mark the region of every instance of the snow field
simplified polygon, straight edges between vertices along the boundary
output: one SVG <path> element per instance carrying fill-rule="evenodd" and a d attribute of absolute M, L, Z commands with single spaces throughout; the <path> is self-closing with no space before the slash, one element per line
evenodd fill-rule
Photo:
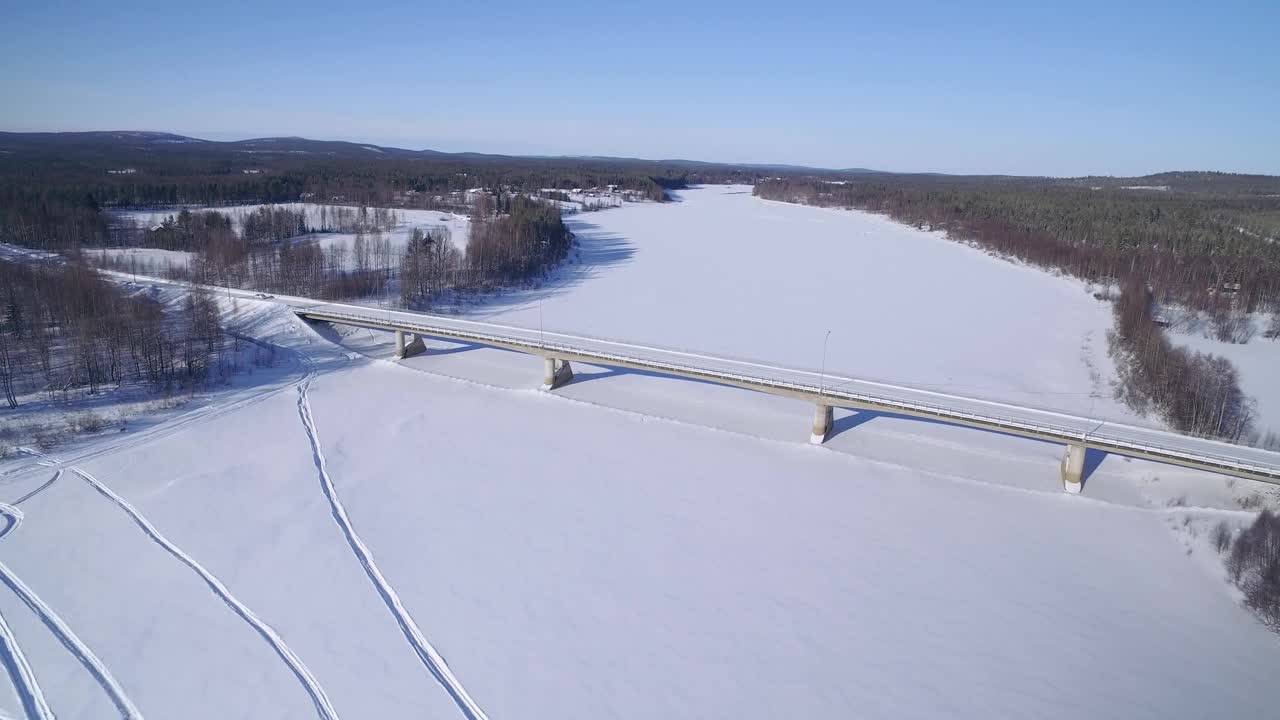
<path fill-rule="evenodd" d="M 24 461 L 0 466 L 0 501 L 21 507 L 23 521 L 0 539 L 0 559 L 96 653 L 140 711 L 152 717 L 324 717 L 298 668 L 204 576 L 210 576 L 286 644 L 340 717 L 952 717 L 1135 718 L 1266 715 L 1279 701 L 1280 644 L 1239 604 L 1203 531 L 1219 519 L 1244 522 L 1236 503 L 1260 487 L 1144 462 L 1105 457 L 1075 498 L 1061 494 L 1057 446 L 933 423 L 839 412 L 834 437 L 822 448 L 806 445 L 811 406 L 707 384 L 575 364 L 575 381 L 551 394 L 534 390 L 543 370 L 537 357 L 433 341 L 427 354 L 392 364 L 387 333 L 303 325 L 270 304 L 238 301 L 237 328 L 281 346 L 295 360 L 224 407 L 184 414 L 170 424 L 59 454 L 66 472 Z M 681 204 L 632 206 L 573 218 L 583 260 L 546 288 L 498 298 L 475 314 L 504 322 L 819 367 L 825 329 L 832 329 L 825 367 L 888 381 L 939 380 L 943 389 L 1021 403 L 1034 391 L 1053 409 L 1108 413 L 1104 335 L 1110 312 L 1079 286 L 871 216 L 763 203 L 737 187 L 683 192 Z M 0 592 L 0 610 L 53 711 L 66 719 L 120 716 L 100 682 L 12 592 Z M 905 293 L 899 270 L 916 265 L 931 297 Z M 18 713 L 17 691 L 0 708 Z"/>
<path fill-rule="evenodd" d="M 27 518 L 20 530 L 3 539 L 6 568 L 28 586 L 66 629 L 54 630 L 45 618 L 25 607 L 12 592 L 0 593 L 0 610 L 13 628 L 57 717 L 189 717 L 193 701 L 210 717 L 251 717 L 265 707 L 278 707 L 280 717 L 315 717 L 295 681 L 264 644 L 233 617 L 188 570 L 139 532 L 130 519 L 73 474 L 67 473 L 57 482 L 22 505 Z M 71 506 L 83 513 L 73 516 L 64 510 Z"/>
<path fill-rule="evenodd" d="M 772 717 L 788 714 L 911 716 L 1002 714 L 1052 716 L 1181 712 L 1191 708 L 1266 706 L 1266 667 L 1280 660 L 1280 646 L 1172 541 L 1159 514 L 952 481 L 797 444 L 763 443 L 754 438 L 580 405 L 533 391 L 504 391 L 444 381 L 406 382 L 403 370 L 374 365 L 318 380 L 311 397 L 335 483 L 390 579 L 433 620 L 433 640 L 489 716 L 563 716 Z M 431 442 L 416 472 L 395 485 L 371 481 L 394 472 L 397 449 L 425 442 Z M 519 451 L 478 452 L 477 434 L 488 440 Z M 431 537 L 428 543 L 403 543 L 414 532 Z M 357 381 L 365 390 L 354 398 L 343 388 Z M 361 421 L 376 411 L 382 424 Z M 1205 675 L 1202 662 L 1223 671 Z"/>
<path fill-rule="evenodd" d="M 1052 457 L 1008 445 L 1001 463 L 955 467 L 961 444 L 945 427 L 914 423 L 918 440 L 897 463 L 850 456 L 837 444 L 876 430 L 884 418 L 846 429 L 825 448 L 812 448 L 773 433 L 805 434 L 808 409 L 739 391 L 583 367 L 561 396 L 528 390 L 541 374 L 536 360 L 502 351 L 441 349 L 397 367 L 353 352 L 389 352 L 386 336 L 350 330 L 345 351 L 307 332 L 290 333 L 270 319 L 281 343 L 309 358 L 305 416 L 295 385 L 155 440 L 88 458 L 83 468 L 121 497 L 277 632 L 312 673 L 340 716 L 467 716 L 425 665 L 336 522 L 312 448 L 316 437 L 336 498 L 402 607 L 483 716 L 773 717 L 794 712 L 892 717 L 946 714 L 1129 717 L 1218 708 L 1242 715 L 1276 700 L 1264 669 L 1280 661 L 1280 648 L 1204 566 L 1189 561 L 1166 525 L 1167 513 L 1058 495 Z M 203 582 L 98 492 L 71 473 L 25 501 L 23 528 L 0 542 L 0 557 L 37 587 L 61 589 L 48 600 L 101 656 L 144 713 L 164 717 L 316 717 L 318 710 L 286 663 Z M 98 717 L 111 710 L 100 688 L 33 619 L 21 617 L 7 596 L 0 605 L 60 717 Z M 194 662 L 143 663 L 170 629 L 209 651 Z M 716 431 L 697 413 L 725 391 L 744 401 L 733 426 Z M 1 499 L 17 500 L 49 480 L 49 468 L 15 478 Z M 650 406 L 671 419 L 605 407 L 648 392 Z M 239 695 L 237 670 L 257 673 L 270 688 Z M 147 596 L 167 603 L 138 612 L 138 587 L 184 587 Z M 1043 463 L 1046 492 L 1029 492 L 1020 475 Z M 1119 472 L 1086 486 L 1086 494 L 1133 479 Z M 106 569 L 135 554 L 144 559 L 118 578 Z M 906 463 L 954 469 L 957 478 L 902 466 Z M 71 597 L 86 579 L 94 584 L 93 601 Z M 72 532 L 93 539 L 87 550 L 67 547 Z M 466 366 L 476 380 L 441 378 Z M 185 622 L 189 614 L 222 618 L 218 623 Z"/>

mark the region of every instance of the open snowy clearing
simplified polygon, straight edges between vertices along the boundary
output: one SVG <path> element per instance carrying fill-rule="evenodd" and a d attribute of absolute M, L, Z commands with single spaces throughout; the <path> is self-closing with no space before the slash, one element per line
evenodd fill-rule
<path fill-rule="evenodd" d="M 152 248 L 131 248 L 113 247 L 111 248 L 84 248 L 82 251 L 97 263 L 109 262 L 116 266 L 128 268 L 135 267 L 141 273 L 165 276 L 169 270 L 184 268 L 190 264 L 196 254 L 184 251 L 175 251 Z"/>
<path fill-rule="evenodd" d="M 366 331 L 307 331 L 278 307 L 241 302 L 269 339 L 300 354 L 293 376 L 149 437 L 121 438 L 1 467 L 0 501 L 18 505 L 25 517 L 0 540 L 0 559 L 96 656 L 132 704 L 150 717 L 469 717 L 626 717 L 931 716 L 1146 717 L 1265 714 L 1280 698 L 1270 670 L 1280 664 L 1280 642 L 1239 606 L 1202 531 L 1215 521 L 1245 522 L 1218 478 L 1139 462 L 1102 465 L 1079 498 L 1062 497 L 1055 475 L 1058 448 L 964 429 L 888 418 L 847 425 L 825 448 L 798 443 L 808 407 L 743 391 L 587 367 L 557 395 L 534 391 L 541 367 L 525 355 L 436 343 L 430 354 L 390 364 L 388 337 Z M 15 594 L 0 592 L 0 608 L 54 712 L 70 719 L 118 715 L 103 684 Z M 1225 509 L 1166 508 L 1143 481 L 1152 474 L 1205 489 L 1196 503 Z"/>
<path fill-rule="evenodd" d="M 399 220 L 395 228 L 384 234 L 396 254 L 402 253 L 413 230 L 420 229 L 425 232 L 435 229 L 444 229 L 449 232 L 451 240 L 459 250 L 464 250 L 469 236 L 470 219 L 466 216 L 444 211 L 397 208 L 393 210 Z M 347 210 L 356 209 L 351 206 L 324 206 L 313 203 L 286 203 L 270 205 L 246 205 L 208 208 L 202 207 L 191 207 L 192 212 L 215 211 L 230 217 L 234 226 L 238 231 L 243 225 L 244 219 L 261 207 L 281 208 L 305 213 L 310 227 L 321 227 L 321 208 L 341 207 Z M 156 227 L 181 209 L 165 208 L 152 210 L 131 210 L 114 213 L 117 217 L 134 221 L 141 227 Z M 356 235 L 352 233 L 335 233 L 310 234 L 301 237 L 317 241 L 325 248 L 339 246 L 351 251 Z"/>

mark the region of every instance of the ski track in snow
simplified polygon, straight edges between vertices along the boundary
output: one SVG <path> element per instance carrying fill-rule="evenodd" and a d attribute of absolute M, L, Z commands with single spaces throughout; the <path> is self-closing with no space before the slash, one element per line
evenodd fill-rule
<path fill-rule="evenodd" d="M 52 720 L 54 716 L 41 689 L 32 669 L 7 621 L 0 614 L 0 658 L 11 678 L 28 720 Z M 6 517 L 7 524 L 0 532 L 0 539 L 16 529 L 21 523 L 23 515 L 19 509 L 10 505 L 0 503 L 0 513 Z M 60 471 L 48 484 L 61 475 Z"/>
<path fill-rule="evenodd" d="M 0 614 L 0 657 L 13 682 L 28 720 L 52 720 L 54 716 L 41 688 L 7 621 Z"/>
<path fill-rule="evenodd" d="M 141 720 L 143 716 L 104 664 L 53 610 L 48 606 L 5 565 L 0 562 L 0 580 L 6 585 L 30 608 L 101 686 L 124 718 Z M 53 718 L 52 714 L 37 684 L 6 623 L 2 631 L 7 636 L 3 639 L 10 646 L 6 664 L 11 660 L 16 664 L 8 667 L 11 674 L 17 672 L 15 680 L 30 718 Z M 7 517 L 9 524 L 4 530 L 2 537 L 15 530 L 24 518 L 20 509 L 0 503 L 0 513 Z"/>
<path fill-rule="evenodd" d="M 385 603 L 396 619 L 402 631 L 424 665 L 449 693 L 468 720 L 488 720 L 487 715 L 468 694 L 442 657 L 426 638 L 402 603 L 398 595 L 376 565 L 370 551 L 356 532 L 330 478 L 307 396 L 313 377 L 309 377 L 298 386 L 298 412 L 312 446 L 313 458 L 319 474 L 323 491 L 330 505 L 334 519 L 339 524 L 350 546 Z"/>
<path fill-rule="evenodd" d="M 61 478 L 64 472 L 62 469 L 58 469 L 49 480 L 12 503 L 13 508 L 17 506 L 46 490 Z M 1 532 L 0 537 L 4 537 Z"/>
<path fill-rule="evenodd" d="M 240 617 L 252 626 L 272 647 L 285 662 L 303 685 L 314 703 L 319 716 L 327 720 L 338 720 L 338 715 L 323 689 L 307 667 L 276 632 L 234 596 L 218 578 L 165 537 L 134 507 L 92 475 L 77 467 L 70 468 L 92 487 L 127 513 L 146 535 L 177 559 L 199 575 L 204 582 Z"/>

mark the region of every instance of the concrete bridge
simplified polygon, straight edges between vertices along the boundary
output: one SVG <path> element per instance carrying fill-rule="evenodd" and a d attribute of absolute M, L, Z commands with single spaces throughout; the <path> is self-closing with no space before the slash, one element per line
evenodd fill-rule
<path fill-rule="evenodd" d="M 810 402 L 815 408 L 810 441 L 823 443 L 832 430 L 833 408 L 886 412 L 1062 444 L 1064 451 L 1060 474 L 1066 492 L 1077 493 L 1081 490 L 1087 448 L 1280 485 L 1280 453 L 1149 428 L 1107 422 L 1045 410 L 736 359 L 581 336 L 574 336 L 424 314 L 293 298 L 273 298 L 290 305 L 296 314 L 305 319 L 394 332 L 397 358 L 425 352 L 424 336 L 511 350 L 543 359 L 543 389 L 550 391 L 572 380 L 572 362 L 617 368 L 627 368 L 732 386 Z"/>

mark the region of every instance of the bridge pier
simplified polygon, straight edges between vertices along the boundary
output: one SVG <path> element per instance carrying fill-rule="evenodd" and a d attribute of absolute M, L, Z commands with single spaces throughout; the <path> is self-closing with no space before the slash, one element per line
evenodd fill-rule
<path fill-rule="evenodd" d="M 426 348 L 423 338 L 419 335 L 414 334 L 414 339 L 410 342 L 406 344 L 406 331 L 395 330 L 395 355 L 396 359 L 402 359 L 425 352 Z"/>
<path fill-rule="evenodd" d="M 541 389 L 545 391 L 552 390 L 561 386 L 570 381 L 573 377 L 573 373 L 569 362 L 551 357 L 545 357 L 545 363 L 544 380 Z"/>
<path fill-rule="evenodd" d="M 1085 445 L 1068 444 L 1061 465 L 1061 472 L 1064 488 L 1067 493 L 1076 494 L 1081 493 L 1085 457 L 1087 452 Z"/>
<path fill-rule="evenodd" d="M 813 444 L 822 444 L 830 433 L 833 425 L 833 406 L 818 404 L 815 407 L 815 411 L 810 442 Z"/>

